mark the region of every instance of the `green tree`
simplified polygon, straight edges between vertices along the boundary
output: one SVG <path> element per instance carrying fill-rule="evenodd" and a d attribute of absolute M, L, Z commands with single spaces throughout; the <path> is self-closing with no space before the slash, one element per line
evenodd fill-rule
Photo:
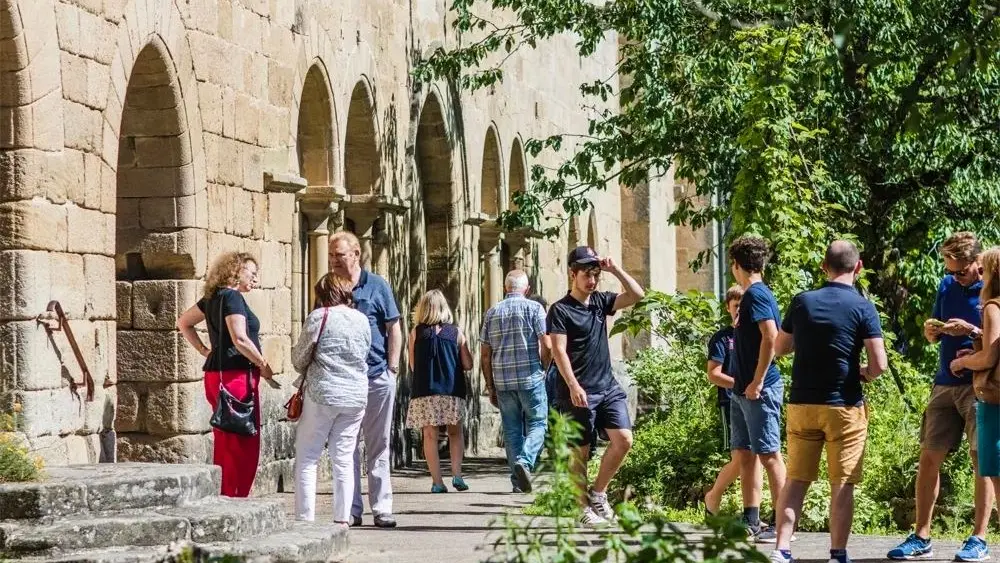
<path fill-rule="evenodd" d="M 916 337 L 922 317 L 929 311 L 940 270 L 935 248 L 951 230 L 972 229 L 988 240 L 998 240 L 1000 137 L 1000 29 L 997 4 L 981 0 L 931 0 L 923 2 L 776 0 L 488 0 L 453 0 L 460 47 L 436 52 L 416 70 L 419 79 L 446 78 L 473 89 L 502 80 L 505 54 L 538 47 L 556 34 L 573 33 L 580 57 L 590 56 L 606 41 L 619 41 L 616 73 L 581 84 L 581 93 L 607 101 L 617 95 L 620 108 L 593 113 L 588 131 L 571 131 L 526 143 L 530 155 L 572 144 L 574 154 L 555 170 L 532 166 L 533 189 L 518 196 L 518 210 L 503 217 L 506 226 L 541 225 L 545 210 L 559 204 L 569 216 L 587 208 L 589 192 L 614 186 L 632 187 L 674 166 L 676 177 L 693 182 L 697 198 L 678 200 L 669 221 L 696 227 L 732 216 L 731 233 L 759 232 L 773 242 L 775 253 L 770 279 L 781 299 L 815 282 L 825 243 L 833 236 L 849 237 L 861 245 L 872 289 L 895 328 Z M 560 226 L 545 224 L 552 235 Z"/>

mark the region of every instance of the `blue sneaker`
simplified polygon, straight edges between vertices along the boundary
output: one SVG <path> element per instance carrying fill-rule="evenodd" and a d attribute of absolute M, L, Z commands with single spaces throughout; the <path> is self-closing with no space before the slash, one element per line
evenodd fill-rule
<path fill-rule="evenodd" d="M 915 533 L 911 533 L 899 546 L 888 552 L 887 558 L 893 560 L 911 560 L 932 557 L 933 555 L 931 540 L 925 540 L 918 537 Z"/>
<path fill-rule="evenodd" d="M 469 487 L 461 476 L 454 476 L 452 480 L 452 484 L 455 489 L 459 491 L 468 491 Z"/>
<path fill-rule="evenodd" d="M 962 548 L 955 554 L 955 561 L 964 562 L 979 562 L 988 560 L 990 557 L 988 547 L 984 539 L 974 536 L 970 536 L 966 541 Z"/>
<path fill-rule="evenodd" d="M 447 493 L 448 491 L 447 487 L 443 484 L 432 484 L 431 493 Z"/>

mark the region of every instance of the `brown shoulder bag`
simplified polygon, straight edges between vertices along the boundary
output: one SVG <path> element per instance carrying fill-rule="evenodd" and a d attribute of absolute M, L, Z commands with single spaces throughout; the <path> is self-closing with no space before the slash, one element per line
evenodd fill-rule
<path fill-rule="evenodd" d="M 977 399 L 985 403 L 992 404 L 1000 404 L 1000 361 L 988 369 L 973 372 L 973 389 Z M 983 311 L 985 320 L 985 309 L 991 305 L 1000 307 L 1000 300 L 990 300 L 984 306 Z M 983 343 L 981 339 L 974 342 L 974 348 L 979 352 L 983 347 Z"/>
<path fill-rule="evenodd" d="M 318 333 L 316 341 L 313 346 L 311 351 L 310 362 L 303 374 L 303 379 L 299 387 L 284 406 L 286 409 L 286 418 L 290 421 L 297 421 L 300 417 L 302 413 L 304 397 L 307 375 L 309 367 L 315 358 L 316 350 L 325 328 L 330 308 L 326 307 L 324 311 L 320 329 Z"/>

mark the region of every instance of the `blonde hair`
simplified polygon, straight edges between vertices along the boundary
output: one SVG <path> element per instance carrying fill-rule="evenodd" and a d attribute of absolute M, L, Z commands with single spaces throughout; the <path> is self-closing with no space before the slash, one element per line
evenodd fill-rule
<path fill-rule="evenodd" d="M 341 241 L 346 242 L 351 250 L 354 251 L 360 252 L 361 248 L 359 240 L 355 234 L 348 231 L 337 231 L 329 237 L 328 247 L 332 248 L 336 244 Z"/>
<path fill-rule="evenodd" d="M 975 261 L 982 251 L 982 246 L 975 234 L 967 231 L 953 233 L 941 246 L 940 253 L 944 258 L 956 260 L 967 263 Z"/>
<path fill-rule="evenodd" d="M 744 289 L 739 285 L 734 285 L 727 289 L 725 296 L 725 302 L 728 307 L 728 302 L 735 301 L 741 301 L 744 294 Z"/>
<path fill-rule="evenodd" d="M 983 270 L 983 285 L 980 296 L 980 305 L 983 306 L 990 300 L 1000 297 L 1000 247 L 995 246 L 982 253 L 980 257 L 980 264 Z"/>
<path fill-rule="evenodd" d="M 259 266 L 257 260 L 249 253 L 232 251 L 222 254 L 213 263 L 206 278 L 203 291 L 205 299 L 210 299 L 218 289 L 235 286 L 239 281 L 239 272 L 249 261 Z"/>
<path fill-rule="evenodd" d="M 420 299 L 415 307 L 414 320 L 416 324 L 432 325 L 447 324 L 453 324 L 453 315 L 446 298 L 440 290 L 434 289 L 425 293 Z"/>

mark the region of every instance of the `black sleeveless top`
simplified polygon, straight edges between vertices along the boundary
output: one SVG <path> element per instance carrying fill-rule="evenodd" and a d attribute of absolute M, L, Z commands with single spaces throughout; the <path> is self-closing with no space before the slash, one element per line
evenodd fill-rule
<path fill-rule="evenodd" d="M 414 353 L 413 380 L 411 397 L 415 398 L 436 395 L 447 395 L 465 399 L 467 393 L 463 370 L 461 366 L 460 349 L 458 342 L 459 327 L 452 325 L 421 325 L 416 326 L 415 332 Z M 437 326 L 440 326 L 440 331 L 436 331 Z"/>

